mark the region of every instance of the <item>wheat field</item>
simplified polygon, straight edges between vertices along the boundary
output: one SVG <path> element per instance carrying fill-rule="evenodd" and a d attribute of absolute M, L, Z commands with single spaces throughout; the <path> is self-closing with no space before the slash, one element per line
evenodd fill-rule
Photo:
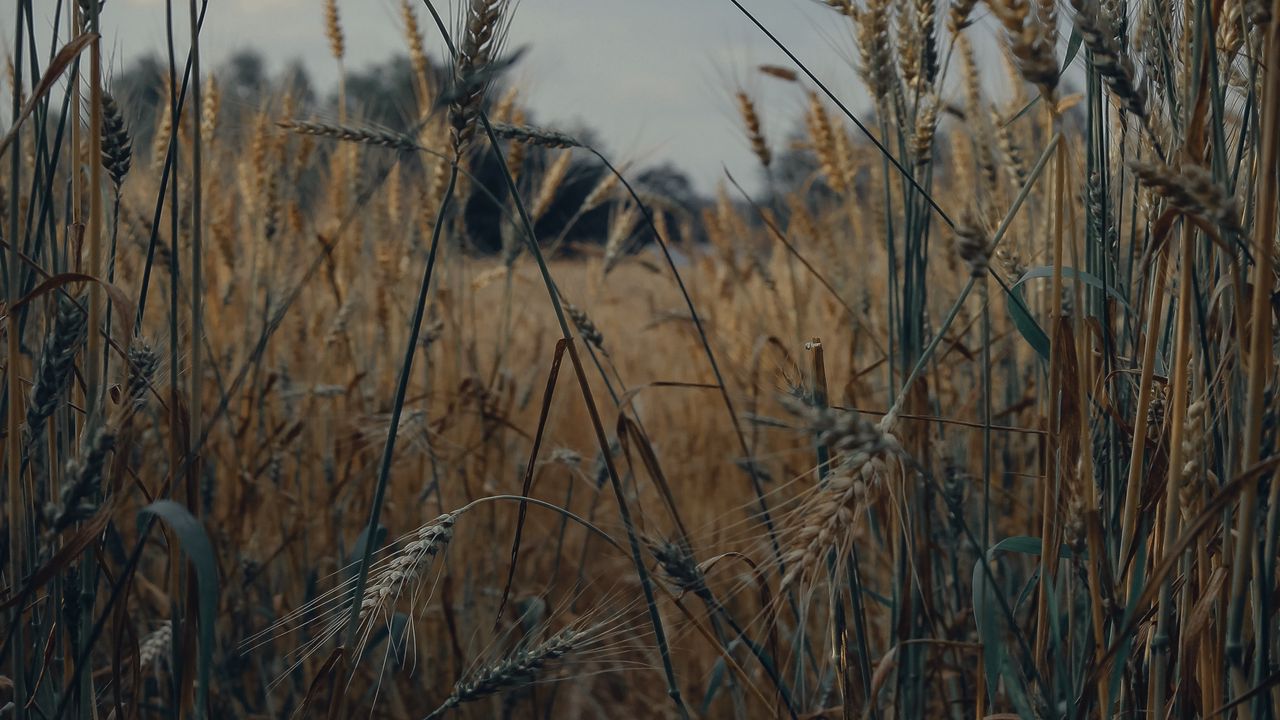
<path fill-rule="evenodd" d="M 958 718 L 1276 718 L 1280 707 L 1280 403 L 1277 399 L 1280 103 L 1280 3 L 1266 0 L 821 0 L 833 29 L 850 39 L 858 88 L 826 85 L 739 0 L 716 2 L 776 45 L 779 63 L 733 68 L 723 94 L 761 181 L 746 188 L 727 175 L 711 197 L 682 196 L 643 173 L 643 158 L 614 158 L 587 136 L 533 123 L 507 31 L 540 7 L 511 0 L 396 0 L 409 96 L 401 124 L 378 120 L 345 65 L 344 13 L 371 12 L 360 3 L 314 0 L 340 80 L 331 102 L 284 84 L 247 102 L 200 56 L 200 22 L 223 3 L 167 2 L 167 53 L 145 95 L 104 67 L 111 0 L 10 0 L 5 91 L 13 103 L 0 136 L 0 231 L 5 279 L 3 538 L 0 542 L 0 718 Z M 766 123 L 765 95 L 795 115 L 793 132 Z"/>

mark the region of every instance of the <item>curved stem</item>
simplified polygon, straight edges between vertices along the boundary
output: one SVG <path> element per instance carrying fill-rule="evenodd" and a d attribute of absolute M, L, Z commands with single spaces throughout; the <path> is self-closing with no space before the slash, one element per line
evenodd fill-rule
<path fill-rule="evenodd" d="M 352 607 L 344 639 L 344 645 L 353 639 L 359 626 L 360 604 L 353 599 L 362 597 L 368 577 L 370 563 L 376 543 L 376 533 L 389 479 L 399 425 L 422 325 L 444 219 L 455 189 L 458 175 L 456 160 L 451 167 L 449 178 L 436 218 L 426 265 L 421 283 L 391 410 L 389 430 L 382 453 L 374 496 L 366 529 L 364 547 L 353 595 Z"/>

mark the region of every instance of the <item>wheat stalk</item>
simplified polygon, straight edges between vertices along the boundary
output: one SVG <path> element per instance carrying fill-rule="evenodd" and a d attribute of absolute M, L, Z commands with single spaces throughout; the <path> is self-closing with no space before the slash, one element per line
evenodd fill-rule
<path fill-rule="evenodd" d="M 340 62 L 345 58 L 345 40 L 336 0 L 325 0 L 324 11 L 325 34 L 329 44 L 331 55 Z"/>
<path fill-rule="evenodd" d="M 580 143 L 570 135 L 558 131 L 513 123 L 492 122 L 491 126 L 496 136 L 500 138 L 522 143 L 554 149 L 564 149 L 581 147 Z"/>
<path fill-rule="evenodd" d="M 543 176 L 529 214 L 535 222 L 543 217 L 553 204 L 561 185 L 567 176 L 572 160 L 572 155 L 568 152 L 561 152 Z"/>
<path fill-rule="evenodd" d="M 132 161 L 132 142 L 119 107 L 111 95 L 104 92 L 102 99 L 102 164 L 117 189 L 122 185 L 130 169 Z"/>
<path fill-rule="evenodd" d="M 857 508 L 865 506 L 878 483 L 877 461 L 904 454 L 901 445 L 889 429 L 897 418 L 891 412 L 876 423 L 866 420 L 858 413 L 813 406 L 793 398 L 787 398 L 783 405 L 803 420 L 807 430 L 815 436 L 819 445 L 827 447 L 838 459 L 823 483 L 804 499 L 795 514 L 797 524 L 788 535 L 791 539 L 781 559 L 787 569 L 780 583 L 781 588 L 786 589 L 813 577 L 820 563 L 826 560 L 831 551 L 843 556 L 851 541 Z"/>
<path fill-rule="evenodd" d="M 427 716 L 426 720 L 432 720 L 442 716 L 451 709 L 463 704 L 477 701 L 505 691 L 526 686 L 536 681 L 549 665 L 584 647 L 596 638 L 599 627 L 590 627 L 582 629 L 567 628 L 535 646 L 519 649 L 497 662 L 485 666 L 469 677 L 456 683 L 453 692 L 444 702 Z"/>
<path fill-rule="evenodd" d="M 52 415 L 68 387 L 74 365 L 74 359 L 86 337 L 87 317 L 79 302 L 64 295 L 59 295 L 54 323 L 45 339 L 35 373 L 26 414 L 26 424 L 33 438 L 38 435 L 47 419 Z"/>
<path fill-rule="evenodd" d="M 452 146 L 455 154 L 460 157 L 475 133 L 483 97 L 491 81 L 486 71 L 495 59 L 503 39 L 503 17 L 509 0 L 468 0 L 463 16 L 454 69 L 454 99 L 449 108 L 449 120 Z"/>
<path fill-rule="evenodd" d="M 754 101 L 745 91 L 739 91 L 734 94 L 739 114 L 743 122 L 752 151 L 763 167 L 768 168 L 772 161 L 772 155 L 763 132 L 761 120 Z"/>
<path fill-rule="evenodd" d="M 1214 223 L 1235 234 L 1243 233 L 1238 205 L 1233 197 L 1213 179 L 1212 173 L 1201 166 L 1188 164 L 1177 169 L 1159 162 L 1135 161 L 1130 161 L 1129 166 L 1141 182 L 1176 208 Z"/>
<path fill-rule="evenodd" d="M 325 137 L 355 143 L 388 148 L 403 152 L 413 152 L 423 148 L 409 136 L 389 130 L 374 128 L 355 127 L 318 121 L 280 120 L 275 123 L 278 127 L 298 134 L 319 137 Z"/>

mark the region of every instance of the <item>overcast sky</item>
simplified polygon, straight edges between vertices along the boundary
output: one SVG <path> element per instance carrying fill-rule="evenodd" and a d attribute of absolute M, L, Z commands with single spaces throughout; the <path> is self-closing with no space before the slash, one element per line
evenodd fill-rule
<path fill-rule="evenodd" d="M 726 0 L 520 0 L 511 24 L 509 47 L 528 45 L 528 52 L 513 74 L 527 91 L 525 99 L 543 125 L 580 124 L 594 128 L 616 158 L 650 163 L 669 159 L 688 171 L 701 191 L 713 190 L 727 166 L 740 180 L 754 180 L 755 168 L 734 109 L 732 88 L 739 83 L 758 96 L 771 142 L 778 149 L 797 122 L 804 103 L 800 89 L 760 75 L 753 70 L 760 63 L 786 64 L 786 59 Z M 318 87 L 330 88 L 337 70 L 329 54 L 322 21 L 322 0 L 211 0 L 202 40 L 206 67 L 215 66 L 238 49 L 260 50 L 275 71 L 294 58 L 304 62 Z M 743 0 L 746 5 L 855 108 L 863 106 L 865 97 L 848 62 L 854 47 L 846 22 L 814 0 Z M 405 52 L 395 0 L 338 0 L 346 39 L 348 68 L 357 69 Z M 109 59 L 116 69 L 142 53 L 164 51 L 164 0 L 107 0 L 102 21 Z M 0 0 L 0 24 L 6 49 L 11 46 L 15 0 Z M 441 58 L 444 49 L 424 9 L 419 18 L 434 57 Z M 56 0 L 35 0 L 38 33 L 41 19 L 47 34 Z M 185 28 L 187 0 L 175 0 L 180 27 Z"/>

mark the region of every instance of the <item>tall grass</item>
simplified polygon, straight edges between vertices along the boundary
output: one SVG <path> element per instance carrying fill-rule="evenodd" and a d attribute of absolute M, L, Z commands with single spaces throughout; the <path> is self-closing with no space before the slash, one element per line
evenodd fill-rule
<path fill-rule="evenodd" d="M 315 8 L 342 78 L 332 108 L 283 90 L 252 105 L 221 101 L 221 84 L 201 69 L 202 3 L 166 3 L 168 62 L 154 133 L 103 67 L 99 28 L 112 3 L 15 1 L 2 193 L 6 416 L 0 717 L 1024 717 L 1275 717 L 1280 700 L 1277 550 L 1280 540 L 1275 348 L 1280 88 L 1280 6 L 1260 0 L 1218 2 L 826 0 L 832 24 L 853 38 L 860 88 L 824 83 L 742 2 L 726 0 L 723 15 L 767 36 L 789 64 L 760 66 L 770 85 L 724 92 L 766 189 L 755 198 L 730 176 L 711 201 L 664 197 L 606 151 L 573 134 L 527 122 L 505 31 L 542 8 L 496 0 L 397 5 L 413 86 L 405 128 L 367 122 L 346 78 L 343 16 L 368 9 L 328 0 Z M 790 143 L 769 106 L 797 108 Z"/>

